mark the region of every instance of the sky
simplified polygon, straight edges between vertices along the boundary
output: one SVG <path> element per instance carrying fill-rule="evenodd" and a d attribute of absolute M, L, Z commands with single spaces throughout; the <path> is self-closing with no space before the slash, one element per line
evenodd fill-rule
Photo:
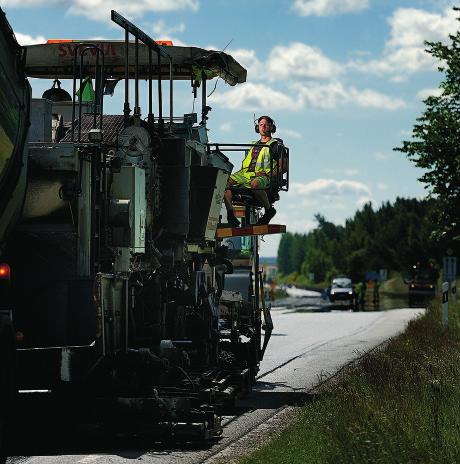
<path fill-rule="evenodd" d="M 290 189 L 275 206 L 278 212 L 272 222 L 286 224 L 289 232 L 305 233 L 315 227 L 314 214 L 320 213 L 333 223 L 342 224 L 368 201 L 377 207 L 384 201 L 393 201 L 398 197 L 424 197 L 427 192 L 418 180 L 422 173 L 402 154 L 392 149 L 411 137 L 411 129 L 424 108 L 423 99 L 437 91 L 442 75 L 437 70 L 438 65 L 425 50 L 424 40 L 447 42 L 449 34 L 455 33 L 460 26 L 451 0 L 253 0 L 135 0 L 0 0 L 0 4 L 22 45 L 42 43 L 47 39 L 122 39 L 121 29 L 110 21 L 110 10 L 114 9 L 156 39 L 172 39 L 175 45 L 189 45 L 227 51 L 248 70 L 246 83 L 231 88 L 220 79 L 210 99 L 209 137 L 213 142 L 246 143 L 258 139 L 253 128 L 254 115 L 268 114 L 276 121 L 278 137 L 290 148 Z M 189 82 L 177 86 L 175 113 L 179 115 L 193 110 L 193 99 Z M 280 236 L 265 236 L 261 251 L 263 256 L 276 256 Z M 112 114 L 122 113 L 122 95 L 119 90 L 105 106 Z M 38 97 L 52 83 L 32 80 L 34 96 Z M 243 154 L 234 154 L 230 157 L 237 168 L 241 164 Z M 63 87 L 71 89 L 67 81 Z"/>

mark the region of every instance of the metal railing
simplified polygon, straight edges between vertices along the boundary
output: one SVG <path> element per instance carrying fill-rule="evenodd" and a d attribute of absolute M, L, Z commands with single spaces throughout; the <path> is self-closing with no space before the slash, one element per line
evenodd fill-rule
<path fill-rule="evenodd" d="M 74 50 L 73 65 L 73 80 L 72 113 L 71 142 L 75 141 L 76 92 L 77 72 L 77 59 L 79 50 L 83 48 L 80 54 L 80 61 L 78 77 L 79 83 L 78 112 L 78 138 L 77 142 L 81 142 L 82 108 L 82 101 L 84 88 L 83 85 L 83 76 L 85 69 L 83 65 L 85 55 L 91 50 L 96 50 L 96 58 L 94 75 L 95 79 L 95 96 L 93 104 L 93 129 L 96 129 L 97 123 L 97 115 L 100 114 L 99 124 L 99 128 L 102 132 L 103 106 L 103 93 L 105 78 L 105 56 L 103 50 L 97 45 L 84 43 L 86 44 L 77 44 Z M 99 62 L 102 55 L 102 63 Z M 91 76 L 86 75 L 85 79 Z"/>
<path fill-rule="evenodd" d="M 169 125 L 169 130 L 173 131 L 173 65 L 172 58 L 166 51 L 163 46 L 158 44 L 133 24 L 114 10 L 111 10 L 111 19 L 125 30 L 125 99 L 124 108 L 125 128 L 129 123 L 129 116 L 130 112 L 129 101 L 129 79 L 130 75 L 129 68 L 129 35 L 134 36 L 135 40 L 135 98 L 134 117 L 140 117 L 139 96 L 139 40 L 148 47 L 149 61 L 148 94 L 149 108 L 148 121 L 153 123 L 153 94 L 152 83 L 153 77 L 152 64 L 153 60 L 152 53 L 157 53 L 158 106 L 159 112 L 158 117 L 160 134 L 164 133 L 164 124 L 162 107 L 163 105 L 162 84 L 161 57 L 166 58 L 169 62 L 169 102 L 170 106 Z"/>

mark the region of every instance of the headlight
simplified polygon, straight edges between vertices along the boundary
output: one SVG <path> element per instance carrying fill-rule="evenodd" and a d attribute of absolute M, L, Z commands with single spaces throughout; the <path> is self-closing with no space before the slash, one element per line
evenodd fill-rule
<path fill-rule="evenodd" d="M 351 291 L 349 291 L 348 294 L 351 295 L 354 293 Z"/>

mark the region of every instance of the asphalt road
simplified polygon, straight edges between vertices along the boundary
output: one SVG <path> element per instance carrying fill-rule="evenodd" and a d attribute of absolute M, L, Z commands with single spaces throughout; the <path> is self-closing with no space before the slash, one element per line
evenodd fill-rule
<path fill-rule="evenodd" d="M 276 308 L 272 310 L 275 329 L 259 374 L 255 389 L 249 396 L 240 401 L 235 415 L 224 417 L 224 435 L 213 444 L 205 446 L 199 444 L 180 448 L 155 443 L 152 437 L 137 438 L 123 437 L 100 438 L 92 435 L 86 430 L 73 430 L 71 425 L 64 421 L 54 424 L 57 430 L 68 430 L 69 440 L 57 439 L 54 430 L 37 430 L 36 444 L 30 445 L 30 437 L 17 445 L 14 451 L 16 455 L 8 459 L 7 463 L 49 464 L 88 463 L 124 463 L 136 461 L 159 464 L 174 463 L 228 462 L 233 455 L 242 451 L 238 447 L 239 439 L 267 421 L 288 405 L 296 404 L 306 398 L 308 390 L 337 371 L 340 367 L 358 357 L 365 352 L 404 330 L 408 321 L 424 311 L 419 309 L 403 309 L 379 312 L 303 312 L 301 306 L 294 309 Z"/>

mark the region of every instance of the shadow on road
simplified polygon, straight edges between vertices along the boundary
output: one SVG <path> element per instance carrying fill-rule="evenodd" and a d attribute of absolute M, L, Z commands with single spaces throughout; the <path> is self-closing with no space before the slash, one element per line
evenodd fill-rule
<path fill-rule="evenodd" d="M 144 422 L 138 424 L 134 421 L 119 423 L 83 423 L 67 410 L 50 408 L 49 404 L 45 407 L 35 407 L 33 411 L 21 411 L 16 418 L 16 422 L 12 427 L 8 450 L 8 464 L 23 462 L 25 457 L 32 456 L 76 456 L 94 454 L 116 455 L 125 459 L 137 460 L 145 454 L 168 454 L 178 451 L 184 451 L 207 450 L 220 439 L 214 439 L 208 442 L 200 441 L 193 442 L 177 441 L 160 436 L 157 430 L 150 429 Z"/>
<path fill-rule="evenodd" d="M 18 412 L 12 432 L 14 439 L 10 443 L 8 453 L 8 464 L 23 462 L 26 456 L 83 456 L 93 454 L 106 455 L 116 455 L 122 458 L 137 460 L 146 454 L 167 455 L 175 452 L 194 451 L 205 451 L 215 445 L 219 438 L 206 442 L 202 441 L 190 442 L 177 442 L 160 437 L 154 431 L 147 431 L 146 423 L 90 423 L 79 423 L 71 412 L 72 406 L 56 408 L 49 402 L 30 408 L 23 408 Z M 245 397 L 237 401 L 235 407 L 221 413 L 237 417 L 248 411 L 259 409 L 277 409 L 285 406 L 302 405 L 312 401 L 315 395 L 289 389 L 284 382 L 268 382 L 258 381 L 254 387 L 253 391 Z"/>
<path fill-rule="evenodd" d="M 236 405 L 238 409 L 242 409 L 246 411 L 258 409 L 277 409 L 286 406 L 299 406 L 313 401 L 316 395 L 301 391 L 295 391 L 291 389 L 287 391 L 282 389 L 288 389 L 285 382 L 267 382 L 259 381 L 256 384 L 251 393 L 244 398 L 238 401 Z"/>

